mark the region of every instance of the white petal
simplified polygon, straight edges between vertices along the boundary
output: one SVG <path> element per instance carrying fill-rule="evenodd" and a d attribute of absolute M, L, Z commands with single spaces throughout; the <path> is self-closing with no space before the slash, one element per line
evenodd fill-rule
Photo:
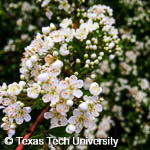
<path fill-rule="evenodd" d="M 84 82 L 82 80 L 78 80 L 75 84 L 75 87 L 78 88 L 82 88 L 84 86 Z"/>
<path fill-rule="evenodd" d="M 70 83 L 73 84 L 77 81 L 77 77 L 74 75 L 73 74 L 70 78 Z"/>
<path fill-rule="evenodd" d="M 50 112 L 45 112 L 44 114 L 44 118 L 47 119 L 49 119 L 53 117 L 52 113 Z"/>
<path fill-rule="evenodd" d="M 74 96 L 78 98 L 82 97 L 83 94 L 81 90 L 74 90 L 73 93 Z"/>
<path fill-rule="evenodd" d="M 55 105 L 59 100 L 59 95 L 54 95 L 51 100 L 51 105 Z"/>
<path fill-rule="evenodd" d="M 32 107 L 24 107 L 24 111 L 28 113 L 30 113 L 32 109 L 30 108 Z"/>
<path fill-rule="evenodd" d="M 66 117 L 62 117 L 60 120 L 61 122 L 62 127 L 63 126 L 67 125 L 68 121 Z"/>
<path fill-rule="evenodd" d="M 80 116 L 82 113 L 77 109 L 76 109 L 73 111 L 73 115 L 76 116 Z"/>
<path fill-rule="evenodd" d="M 15 119 L 15 120 L 18 125 L 21 125 L 23 122 L 23 118 L 20 116 Z"/>
<path fill-rule="evenodd" d="M 76 133 L 80 133 L 83 128 L 83 127 L 81 123 L 77 123 L 76 126 Z"/>
<path fill-rule="evenodd" d="M 101 112 L 102 110 L 102 105 L 98 104 L 95 106 L 98 112 Z"/>
<path fill-rule="evenodd" d="M 57 104 L 56 107 L 57 112 L 61 113 L 61 114 L 65 113 L 64 105 L 62 104 Z"/>
<path fill-rule="evenodd" d="M 68 122 L 71 124 L 75 124 L 76 122 L 75 123 L 76 118 L 77 117 L 73 116 L 69 118 Z"/>
<path fill-rule="evenodd" d="M 57 126 L 58 126 L 58 119 L 55 117 L 51 119 L 51 128 L 53 128 Z"/>
<path fill-rule="evenodd" d="M 60 81 L 59 85 L 60 89 L 64 89 L 68 88 L 68 83 L 65 81 Z"/>
<path fill-rule="evenodd" d="M 42 87 L 45 91 L 49 91 L 50 89 L 51 88 L 49 84 L 45 83 L 45 85 L 44 83 Z"/>
<path fill-rule="evenodd" d="M 8 131 L 8 137 L 11 137 L 15 134 L 15 130 L 11 129 L 9 130 Z"/>
<path fill-rule="evenodd" d="M 48 94 L 44 94 L 46 95 L 43 95 L 42 99 L 44 103 L 46 103 L 50 102 L 50 95 Z"/>
<path fill-rule="evenodd" d="M 99 115 L 99 113 L 95 110 L 91 111 L 91 112 L 94 117 L 98 117 Z"/>
<path fill-rule="evenodd" d="M 38 76 L 38 80 L 42 82 L 47 82 L 47 81 L 49 77 L 47 73 L 43 73 Z"/>
<path fill-rule="evenodd" d="M 24 120 L 27 122 L 29 122 L 31 120 L 31 116 L 29 114 L 25 114 L 24 116 Z"/>

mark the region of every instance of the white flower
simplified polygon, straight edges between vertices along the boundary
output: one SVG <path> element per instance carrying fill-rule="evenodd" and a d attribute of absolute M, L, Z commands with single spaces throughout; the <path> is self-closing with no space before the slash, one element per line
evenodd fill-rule
<path fill-rule="evenodd" d="M 102 88 L 100 87 L 99 86 L 96 82 L 95 82 L 91 83 L 91 84 L 89 89 L 91 94 L 94 95 L 98 95 L 102 92 Z"/>
<path fill-rule="evenodd" d="M 77 29 L 75 33 L 75 37 L 80 40 L 81 40 L 81 41 L 86 39 L 88 35 L 88 30 L 84 28 L 80 28 L 78 29 Z"/>
<path fill-rule="evenodd" d="M 78 80 L 76 76 L 74 75 L 73 75 L 69 78 L 65 78 L 65 81 L 61 81 L 59 85 L 61 90 L 62 90 L 62 94 L 61 96 L 65 99 L 73 99 L 74 96 L 78 98 L 82 97 L 83 93 L 80 89 L 79 91 L 79 88 L 82 88 L 84 84 L 82 80 Z"/>
<path fill-rule="evenodd" d="M 76 128 L 74 125 L 71 124 L 66 127 L 66 132 L 70 134 L 73 134 L 71 133 L 75 132 Z"/>
<path fill-rule="evenodd" d="M 79 133 L 80 133 L 83 128 L 83 126 L 87 128 L 91 128 L 92 127 L 94 123 L 94 119 L 92 115 L 88 112 L 82 112 L 77 109 L 76 108 L 73 112 L 73 116 L 70 117 L 68 121 L 69 123 L 74 125 L 76 127 L 76 131 L 74 132 Z"/>
<path fill-rule="evenodd" d="M 41 90 L 41 88 L 38 84 L 34 83 L 30 88 L 27 88 L 27 96 L 31 98 L 36 99 L 38 97 Z"/>
<path fill-rule="evenodd" d="M 64 20 L 60 23 L 60 27 L 65 28 L 66 28 L 70 25 L 72 24 L 72 20 L 67 18 L 66 19 L 62 19 Z"/>
<path fill-rule="evenodd" d="M 75 30 L 73 29 L 68 28 L 64 28 L 61 30 L 63 34 L 65 37 L 65 41 L 68 42 L 72 41 L 73 38 L 75 34 Z"/>
<path fill-rule="evenodd" d="M 7 92 L 9 92 L 7 93 L 11 95 L 11 96 L 15 95 L 19 95 L 22 90 L 22 86 L 21 86 L 15 82 L 14 83 L 9 85 L 8 88 Z"/>
<path fill-rule="evenodd" d="M 56 60 L 52 65 L 53 69 L 54 68 L 60 69 L 63 65 L 63 62 L 59 60 Z"/>
<path fill-rule="evenodd" d="M 31 111 L 31 107 L 24 107 L 23 109 L 24 113 L 24 117 L 23 115 L 25 121 L 28 122 L 31 120 L 31 116 L 29 114 Z"/>
<path fill-rule="evenodd" d="M 59 95 L 56 95 L 52 93 L 51 94 L 47 94 L 43 95 L 42 99 L 44 103 L 46 103 L 51 102 L 51 106 L 56 104 L 59 100 Z"/>
<path fill-rule="evenodd" d="M 50 83 L 50 87 L 47 88 L 49 89 L 46 94 L 43 95 L 42 99 L 44 103 L 46 103 L 51 102 L 51 106 L 55 105 L 59 100 L 59 98 L 60 90 L 59 85 L 57 80 L 52 81 Z"/>
<path fill-rule="evenodd" d="M 50 124 L 51 122 L 50 127 L 53 128 L 59 126 L 63 126 L 67 125 L 68 121 L 66 117 L 66 115 L 62 115 L 58 113 L 55 109 L 52 109 L 48 112 L 44 113 L 44 118 L 47 119 L 51 119 Z"/>
<path fill-rule="evenodd" d="M 54 41 L 48 36 L 44 38 L 45 40 L 43 47 L 41 50 L 42 50 L 41 52 L 41 56 L 42 55 L 48 52 L 46 51 L 54 46 Z M 42 52 L 43 50 L 43 54 Z"/>
<path fill-rule="evenodd" d="M 44 82 L 48 82 L 47 81 L 49 77 L 47 73 L 41 73 L 38 77 L 38 81 Z"/>
<path fill-rule="evenodd" d="M 42 30 L 43 34 L 47 34 L 50 33 L 50 27 L 43 27 Z"/>
<path fill-rule="evenodd" d="M 69 50 L 67 50 L 67 44 L 63 44 L 60 48 L 60 54 L 63 56 L 65 56 L 69 54 Z"/>
<path fill-rule="evenodd" d="M 67 113 L 69 111 L 69 107 L 67 105 L 63 104 L 59 103 L 61 104 L 57 104 L 56 107 L 56 111 L 60 113 L 62 115 L 66 115 L 66 111 Z"/>
<path fill-rule="evenodd" d="M 71 7 L 68 2 L 67 0 L 62 0 L 64 1 L 59 1 L 59 6 L 58 7 L 59 9 L 63 9 L 68 12 L 70 7 Z"/>
<path fill-rule="evenodd" d="M 86 31 L 91 32 L 97 29 L 99 26 L 97 22 L 93 23 L 92 19 L 89 19 L 88 22 L 84 23 L 81 24 L 80 28 L 85 28 L 85 30 L 88 30 Z"/>
<path fill-rule="evenodd" d="M 4 117 L 6 118 L 1 120 L 5 121 L 1 124 L 1 128 L 3 128 L 3 130 L 6 130 L 8 135 L 8 137 L 12 137 L 15 133 L 15 128 L 11 128 L 11 127 L 14 123 L 13 124 L 13 119 L 6 117 L 8 118 Z"/>
<path fill-rule="evenodd" d="M 98 96 L 89 96 L 85 95 L 83 98 L 88 104 L 88 109 L 91 114 L 95 117 L 98 117 L 100 112 L 102 111 L 102 107 L 99 103 L 98 98 Z"/>
<path fill-rule="evenodd" d="M 15 96 L 11 96 L 11 98 L 5 97 L 0 98 L 0 100 L 2 104 L 2 105 L 7 106 L 11 105 L 11 104 L 16 102 L 17 97 Z"/>
<path fill-rule="evenodd" d="M 20 109 L 15 117 L 14 117 L 16 122 L 18 125 L 22 124 L 24 120 L 27 122 L 29 122 L 31 120 L 31 116 L 29 114 L 31 111 L 31 107 L 22 107 L 24 108 L 20 107 Z"/>
<path fill-rule="evenodd" d="M 8 116 L 8 117 L 13 119 L 15 120 L 18 125 L 19 123 L 19 125 L 23 123 L 24 120 L 27 122 L 31 120 L 31 116 L 28 114 L 31 112 L 31 108 L 29 107 L 23 107 L 21 101 L 20 103 L 19 101 L 11 105 L 4 109 L 4 111 Z"/>
<path fill-rule="evenodd" d="M 57 42 L 56 43 L 64 41 L 64 37 L 61 31 L 62 30 L 57 30 L 59 31 L 55 31 L 51 32 L 50 37 L 53 41 L 53 42 Z"/>
<path fill-rule="evenodd" d="M 145 90 L 149 88 L 150 87 L 149 82 L 149 81 L 145 79 L 141 79 L 140 85 L 143 90 Z"/>

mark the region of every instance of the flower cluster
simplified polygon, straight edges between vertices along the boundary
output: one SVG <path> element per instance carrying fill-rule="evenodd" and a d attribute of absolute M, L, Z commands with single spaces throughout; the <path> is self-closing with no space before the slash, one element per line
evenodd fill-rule
<path fill-rule="evenodd" d="M 77 6 L 76 6 L 78 2 L 78 5 L 80 5 L 86 1 L 84 0 L 77 0 L 77 2 L 76 2 L 72 0 L 71 1 L 67 0 L 38 0 L 36 1 L 41 3 L 41 7 L 45 9 L 46 11 L 45 13 L 49 20 L 51 19 L 54 13 L 54 11 L 56 15 L 56 12 L 63 11 L 67 14 L 71 14 L 74 10 L 75 11 Z M 58 7 L 52 7 L 56 5 Z"/>
<path fill-rule="evenodd" d="M 1 20 L 10 20 L 11 17 L 16 18 L 13 33 L 13 39 L 8 36 L 3 42 L 2 48 L 6 52 L 10 51 L 23 50 L 23 48 L 31 39 L 33 35 L 41 26 L 46 25 L 42 29 L 42 33 L 38 33 L 30 45 L 26 47 L 21 63 L 20 72 L 22 81 L 13 83 L 8 85 L 3 84 L 0 88 L 0 107 L 5 115 L 2 119 L 1 127 L 6 130 L 9 136 L 15 135 L 15 128 L 23 123 L 31 120 L 30 111 L 41 110 L 47 105 L 51 108 L 44 114 L 44 118 L 50 120 L 50 124 L 46 125 L 45 129 L 49 127 L 53 131 L 55 127 L 64 126 L 66 132 L 70 134 L 75 133 L 76 138 L 77 136 L 93 138 L 106 138 L 111 135 L 120 139 L 119 150 L 125 149 L 128 150 L 137 149 L 142 145 L 148 141 L 150 133 L 150 109 L 149 105 L 150 97 L 150 75 L 149 70 L 150 60 L 149 49 L 150 45 L 149 28 L 150 17 L 149 12 L 149 1 L 145 0 L 121 0 L 110 2 L 101 0 L 102 3 L 110 6 L 100 5 L 95 5 L 99 0 L 90 1 L 80 0 L 37 0 L 41 5 L 41 10 L 38 4 L 26 2 L 5 3 L 4 7 L 7 15 Z M 71 145 L 67 149 L 91 149 L 86 146 L 75 146 Z M 117 11 L 114 14 L 116 22 L 112 16 L 112 8 Z M 11 30 L 3 24 L 1 29 L 7 29 L 9 33 Z M 115 24 L 120 29 L 116 29 Z M 106 97 L 104 102 L 102 97 Z M 103 108 L 103 113 L 99 116 Z"/>
<path fill-rule="evenodd" d="M 9 129 L 4 127 L 8 121 L 13 123 L 14 120 L 18 124 L 22 124 L 24 120 L 29 122 L 31 118 L 28 113 L 31 111 L 31 107 L 24 107 L 24 103 L 26 105 L 33 106 L 28 99 L 33 100 L 33 104 L 37 101 L 50 105 L 50 110 L 44 114 L 44 119 L 51 119 L 50 124 L 50 128 L 67 125 L 66 132 L 71 133 L 75 132 L 80 133 L 83 127 L 88 128 L 93 126 L 95 118 L 99 116 L 99 114 L 102 110 L 100 103 L 103 99 L 99 96 L 102 91 L 102 89 L 97 82 L 92 81 L 87 88 L 84 82 L 85 77 L 92 75 L 94 80 L 93 70 L 99 67 L 99 63 L 103 58 L 104 54 L 113 57 L 119 54 L 121 49 L 119 46 L 118 30 L 113 25 L 115 22 L 112 16 L 112 10 L 104 5 L 96 5 L 85 11 L 86 10 L 78 11 L 77 17 L 82 17 L 77 22 L 72 18 L 66 18 L 61 21 L 59 30 L 52 22 L 49 26 L 42 28 L 42 33 L 38 33 L 30 45 L 25 48 L 24 56 L 22 59 L 20 71 L 21 75 L 21 80 L 25 80 L 26 82 L 22 81 L 8 85 L 5 97 L 2 93 L 2 104 L 13 100 L 8 100 L 7 96 L 15 100 L 6 106 L 6 109 L 4 105 L 3 112 L 7 115 L 2 126 L 5 130 L 9 131 Z M 88 71 L 90 75 L 86 75 Z M 22 101 L 17 101 L 18 98 Z M 24 99 L 21 97 L 24 96 Z"/>
<path fill-rule="evenodd" d="M 119 42 L 118 31 L 113 25 L 115 21 L 112 17 L 112 11 L 110 8 L 103 5 L 97 5 L 92 7 L 86 12 L 85 11 L 80 14 L 82 17 L 79 22 L 73 22 L 71 18 L 67 18 L 62 20 L 60 24 L 60 29 L 56 30 L 55 25 L 51 23 L 49 27 L 43 27 L 42 30 L 43 34 L 38 33 L 35 39 L 29 46 L 25 48 L 24 59 L 23 57 L 20 71 L 25 78 L 30 82 L 39 80 L 37 78 L 37 76 L 45 71 L 50 72 L 54 70 L 53 76 L 57 76 L 59 73 L 59 68 L 63 66 L 64 74 L 71 74 L 66 70 L 68 70 L 72 73 L 73 71 L 75 75 L 79 75 L 79 71 L 81 75 L 88 73 L 86 72 L 91 72 L 99 66 L 99 63 L 105 55 L 109 55 L 112 60 L 116 55 L 121 54 L 120 51 L 121 49 L 118 44 Z M 64 61 L 65 66 L 60 61 Z M 84 70 L 80 67 L 88 68 Z M 69 56 L 69 59 L 66 58 Z M 44 58 L 44 61 L 41 60 Z"/>
<path fill-rule="evenodd" d="M 7 131 L 8 135 L 9 136 L 13 136 L 15 133 L 15 127 L 16 129 L 17 125 L 21 125 L 24 121 L 28 122 L 31 120 L 31 116 L 29 114 L 31 111 L 31 107 L 25 107 L 24 103 L 18 100 L 23 96 L 20 95 L 24 94 L 24 92 L 26 84 L 24 81 L 20 81 L 19 83 L 14 82 L 13 84 L 9 84 L 8 88 L 6 84 L 1 85 L 3 86 L 1 87 L 0 88 L 0 105 L 1 103 L 0 109 L 3 109 L 3 113 L 5 113 L 5 117 L 2 118 L 3 123 L 1 125 L 2 128 Z"/>

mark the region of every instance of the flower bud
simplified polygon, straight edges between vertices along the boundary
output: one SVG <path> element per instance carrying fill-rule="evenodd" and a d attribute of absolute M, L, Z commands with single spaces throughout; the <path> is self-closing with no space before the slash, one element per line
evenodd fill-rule
<path fill-rule="evenodd" d="M 67 104 L 68 106 L 72 106 L 73 105 L 73 101 L 71 100 L 67 100 Z"/>
<path fill-rule="evenodd" d="M 6 83 L 3 83 L 2 88 L 3 90 L 7 90 L 8 87 L 7 87 Z"/>
<path fill-rule="evenodd" d="M 90 60 L 88 58 L 86 61 L 86 64 L 90 64 Z"/>
<path fill-rule="evenodd" d="M 82 102 L 79 106 L 79 109 L 82 111 L 87 111 L 88 109 L 88 104 L 86 102 Z"/>
<path fill-rule="evenodd" d="M 78 75 L 79 73 L 78 72 L 74 72 L 74 75 Z"/>
<path fill-rule="evenodd" d="M 20 103 L 20 106 L 23 107 L 25 106 L 24 103 Z"/>
<path fill-rule="evenodd" d="M 88 39 L 86 42 L 87 45 L 90 45 L 91 43 L 90 39 L 89 41 Z"/>
<path fill-rule="evenodd" d="M 54 24 L 52 23 L 50 23 L 50 28 L 51 30 L 55 30 L 56 28 Z"/>
<path fill-rule="evenodd" d="M 70 134 L 73 134 L 71 133 L 75 132 L 76 128 L 74 125 L 71 124 L 66 127 L 66 132 Z"/>
<path fill-rule="evenodd" d="M 22 74 L 21 73 L 20 78 L 21 80 L 25 80 L 25 76 Z"/>
<path fill-rule="evenodd" d="M 94 52 L 91 56 L 92 59 L 96 58 L 96 54 Z"/>
<path fill-rule="evenodd" d="M 33 55 L 32 57 L 31 55 L 31 60 L 32 62 L 36 62 L 37 60 L 37 56 Z"/>
<path fill-rule="evenodd" d="M 96 64 L 100 63 L 99 62 L 97 58 L 94 62 Z"/>
<path fill-rule="evenodd" d="M 80 59 L 76 59 L 76 63 L 80 63 Z"/>
<path fill-rule="evenodd" d="M 58 52 L 56 51 L 54 51 L 53 54 L 53 56 L 58 56 Z"/>
<path fill-rule="evenodd" d="M 85 68 L 89 68 L 89 65 L 87 64 L 86 63 Z"/>
<path fill-rule="evenodd" d="M 88 54 L 84 54 L 84 58 L 87 59 L 88 58 Z"/>
<path fill-rule="evenodd" d="M 22 102 L 21 101 L 17 101 L 17 104 L 20 105 L 21 105 Z"/>

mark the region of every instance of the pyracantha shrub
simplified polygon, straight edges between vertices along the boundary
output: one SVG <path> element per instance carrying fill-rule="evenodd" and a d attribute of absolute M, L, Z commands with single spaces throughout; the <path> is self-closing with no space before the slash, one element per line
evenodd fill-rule
<path fill-rule="evenodd" d="M 63 19 L 58 28 L 52 23 L 48 26 L 42 28 L 42 33 L 38 33 L 30 45 L 25 48 L 24 55 L 22 59 L 20 71 L 21 75 L 21 81 L 18 83 L 15 82 L 9 85 L 3 84 L 0 91 L 0 99 L 1 107 L 5 115 L 1 127 L 8 132 L 9 137 L 15 135 L 15 128 L 20 125 L 25 121 L 27 122 L 31 120 L 31 116 L 29 114 L 37 102 L 42 102 L 41 109 L 47 104 L 49 107 L 49 111 L 44 113 L 44 119 L 50 119 L 50 123 L 49 127 L 52 128 L 60 126 L 66 126 L 66 132 L 71 133 L 75 132 L 80 133 L 83 127 L 90 128 L 93 126 L 95 118 L 99 116 L 99 113 L 103 110 L 100 102 L 104 99 L 99 96 L 102 91 L 102 89 L 98 83 L 94 81 L 95 76 L 92 72 L 98 68 L 100 63 L 106 56 L 112 59 L 117 55 L 121 54 L 121 49 L 119 46 L 118 30 L 113 25 L 115 22 L 112 16 L 112 10 L 108 7 L 104 5 L 96 5 L 86 10 L 80 11 L 80 15 L 76 15 L 76 19 L 72 18 L 67 18 Z M 85 79 L 90 76 L 94 79 L 87 87 Z"/>

